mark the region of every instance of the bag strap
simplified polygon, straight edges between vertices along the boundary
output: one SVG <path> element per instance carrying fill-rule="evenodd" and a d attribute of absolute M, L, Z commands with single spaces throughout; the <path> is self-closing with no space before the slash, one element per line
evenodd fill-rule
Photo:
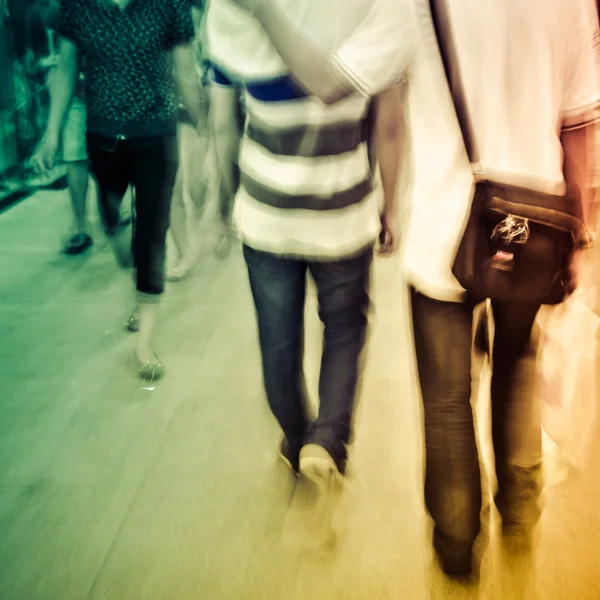
<path fill-rule="evenodd" d="M 448 0 L 430 0 L 430 8 L 435 32 L 447 80 L 453 101 L 456 114 L 469 160 L 473 164 L 482 163 L 467 106 L 465 93 L 461 75 L 448 7 Z"/>

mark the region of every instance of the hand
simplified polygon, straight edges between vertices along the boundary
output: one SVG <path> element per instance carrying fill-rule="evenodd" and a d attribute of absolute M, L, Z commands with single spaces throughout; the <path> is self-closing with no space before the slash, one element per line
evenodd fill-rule
<path fill-rule="evenodd" d="M 384 211 L 381 217 L 381 224 L 382 228 L 379 238 L 379 243 L 378 254 L 384 256 L 391 256 L 398 250 L 400 235 L 399 229 L 398 216 L 395 211 L 385 210 Z"/>
<path fill-rule="evenodd" d="M 57 67 L 59 59 L 59 55 L 55 54 L 51 54 L 45 57 L 44 57 L 39 60 L 39 66 L 45 69 L 51 69 Z"/>
<path fill-rule="evenodd" d="M 46 173 L 54 168 L 59 146 L 60 140 L 57 134 L 47 131 L 44 137 L 33 157 L 33 162 L 36 168 L 39 173 Z"/>

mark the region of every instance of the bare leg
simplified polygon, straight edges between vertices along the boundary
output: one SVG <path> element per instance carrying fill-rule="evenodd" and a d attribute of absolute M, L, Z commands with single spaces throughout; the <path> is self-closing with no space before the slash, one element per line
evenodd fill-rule
<path fill-rule="evenodd" d="M 67 178 L 72 208 L 72 218 L 73 220 L 70 232 L 63 246 L 63 252 L 68 255 L 79 255 L 86 251 L 91 247 L 93 243 L 88 231 L 88 225 L 86 215 L 87 201 L 86 203 L 89 183 L 89 168 L 86 160 L 79 160 L 67 163 Z"/>
<path fill-rule="evenodd" d="M 89 184 L 89 170 L 87 160 L 67 163 L 67 179 L 71 199 L 73 214 L 73 232 L 76 234 L 88 233 L 88 227 L 86 214 L 87 202 L 86 203 Z"/>
<path fill-rule="evenodd" d="M 182 169 L 180 167 L 175 184 L 171 206 L 170 227 L 170 231 L 177 253 L 177 259 L 176 263 L 180 263 L 183 258 L 188 241 L 187 228 L 187 217 L 184 196 L 184 179 Z"/>
<path fill-rule="evenodd" d="M 153 349 L 153 336 L 155 329 L 158 315 L 159 303 L 148 303 L 139 301 L 137 308 L 137 312 L 139 320 L 139 330 L 136 348 L 136 353 L 140 365 L 156 362 L 156 356 Z"/>
<path fill-rule="evenodd" d="M 182 125 L 179 131 L 180 157 L 180 165 L 174 189 L 171 207 L 171 220 L 170 231 L 178 253 L 178 261 L 170 270 L 167 277 L 170 281 L 179 281 L 184 278 L 195 264 L 199 253 L 199 246 L 197 236 L 197 231 L 204 212 L 206 200 L 206 181 L 211 174 L 206 170 L 208 166 L 207 155 L 210 150 L 207 135 L 200 136 L 193 127 Z"/>
<path fill-rule="evenodd" d="M 71 199 L 73 223 L 70 235 L 64 246 L 64 252 L 70 255 L 82 253 L 92 246 L 92 241 L 88 234 L 88 225 L 86 217 L 87 199 L 90 170 L 86 148 L 85 126 L 86 128 L 86 111 L 84 102 L 76 96 L 71 105 L 65 124 L 62 142 L 62 148 L 61 159 L 67 164 L 67 180 Z"/>

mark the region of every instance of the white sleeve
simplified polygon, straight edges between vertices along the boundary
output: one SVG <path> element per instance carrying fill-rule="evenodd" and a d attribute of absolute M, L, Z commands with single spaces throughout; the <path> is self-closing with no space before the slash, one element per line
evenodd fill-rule
<path fill-rule="evenodd" d="M 412 59 L 416 26 L 412 4 L 413 0 L 373 0 L 373 5 L 363 21 L 354 32 L 341 46 L 333 56 L 333 63 L 354 86 L 356 90 L 369 96 L 375 96 L 387 88 L 401 82 L 404 78 Z"/>
<path fill-rule="evenodd" d="M 570 33 L 565 71 L 562 106 L 563 129 L 568 130 L 581 128 L 593 123 L 600 121 L 600 34 L 595 4 L 594 0 L 573 0 L 569 10 L 575 11 L 575 30 Z"/>

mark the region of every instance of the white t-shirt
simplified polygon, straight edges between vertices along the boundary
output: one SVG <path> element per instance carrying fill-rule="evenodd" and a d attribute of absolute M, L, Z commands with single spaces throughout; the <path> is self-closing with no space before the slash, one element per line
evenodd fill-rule
<path fill-rule="evenodd" d="M 208 51 L 210 60 L 226 73 L 233 80 L 259 81 L 279 76 L 286 73 L 287 69 L 257 20 L 231 0 L 210 0 L 208 7 L 206 27 L 207 31 Z"/>
<path fill-rule="evenodd" d="M 561 129 L 581 127 L 600 117 L 600 86 L 594 41 L 597 37 L 597 20 L 592 0 L 479 0 L 448 0 L 454 34 L 468 105 L 479 147 L 490 178 L 550 193 L 564 193 L 565 188 L 562 167 Z M 460 301 L 465 292 L 451 273 L 451 268 L 468 216 L 472 197 L 473 179 L 445 78 L 427 0 L 414 0 L 420 34 L 414 66 L 409 79 L 408 104 L 412 153 L 412 173 L 403 254 L 408 279 L 419 291 L 433 298 L 446 301 Z"/>
<path fill-rule="evenodd" d="M 210 0 L 207 17 L 207 37 L 211 60 L 234 80 L 261 81 L 280 76 L 287 72 L 287 68 L 271 44 L 269 39 L 256 19 L 232 0 Z M 312 0 L 273 0 L 283 11 L 287 17 L 309 40 L 326 53 L 330 53 L 339 47 L 347 36 L 362 22 L 374 0 L 320 0 L 316 2 Z"/>

